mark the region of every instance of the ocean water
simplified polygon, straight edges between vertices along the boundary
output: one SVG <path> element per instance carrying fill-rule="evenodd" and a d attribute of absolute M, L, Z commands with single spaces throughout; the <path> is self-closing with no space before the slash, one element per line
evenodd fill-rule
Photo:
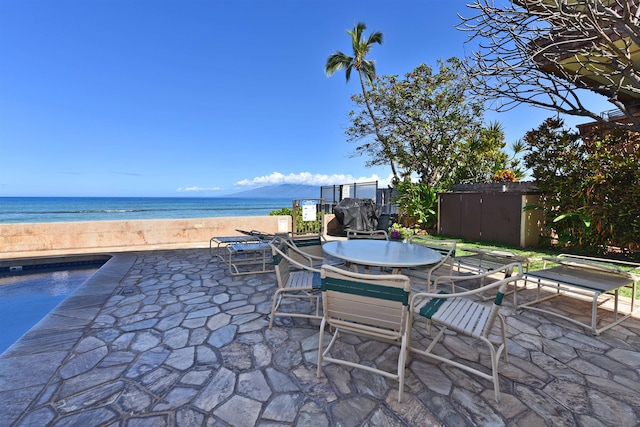
<path fill-rule="evenodd" d="M 245 216 L 264 216 L 275 210 L 292 207 L 293 199 L 281 198 L 182 198 L 92 197 L 0 197 L 0 223 L 20 223 L 65 222 L 108 220 L 161 219 L 199 218 Z"/>

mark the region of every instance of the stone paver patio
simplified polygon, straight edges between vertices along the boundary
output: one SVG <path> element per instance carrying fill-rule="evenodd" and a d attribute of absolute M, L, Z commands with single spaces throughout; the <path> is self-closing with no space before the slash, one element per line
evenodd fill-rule
<path fill-rule="evenodd" d="M 415 356 L 407 367 L 405 393 L 402 403 L 397 403 L 397 382 L 360 370 L 333 365 L 325 366 L 323 379 L 315 377 L 319 321 L 302 319 L 277 318 L 275 328 L 268 330 L 268 316 L 276 284 L 274 273 L 231 277 L 225 265 L 210 256 L 207 249 L 192 249 L 118 254 L 26 336 L 0 356 L 0 426 L 438 426 L 488 425 L 531 426 L 634 426 L 640 418 L 640 319 L 632 318 L 596 337 L 572 324 L 531 312 L 516 310 L 506 303 L 509 364 L 500 363 L 502 400 L 498 405 L 493 398 L 492 383 L 457 369 Z M 335 351 L 357 355 L 372 364 L 392 369 L 398 348 L 354 338 Z M 488 350 L 450 334 L 438 351 L 485 367 L 489 366 Z M 428 343 L 427 336 L 414 329 L 413 342 Z M 567 299 L 566 310 L 581 310 L 581 304 Z"/>

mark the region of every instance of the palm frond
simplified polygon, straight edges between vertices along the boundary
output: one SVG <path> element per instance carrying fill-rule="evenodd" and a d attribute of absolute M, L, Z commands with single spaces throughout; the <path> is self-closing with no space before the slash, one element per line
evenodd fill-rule
<path fill-rule="evenodd" d="M 373 32 L 365 42 L 364 37 L 364 33 L 366 26 L 362 21 L 355 24 L 353 29 L 347 31 L 351 38 L 353 52 L 353 56 L 349 56 L 339 51 L 337 51 L 328 57 L 325 67 L 326 75 L 330 76 L 338 70 L 345 69 L 346 73 L 346 80 L 349 81 L 352 69 L 355 68 L 371 84 L 375 76 L 375 61 L 365 59 L 374 43 L 382 44 L 383 34 L 380 32 Z"/>
<path fill-rule="evenodd" d="M 339 51 L 337 51 L 328 57 L 325 66 L 325 72 L 327 76 L 331 76 L 333 74 L 337 71 L 344 69 L 348 69 L 353 64 L 353 58 Z M 349 80 L 348 76 L 346 80 Z"/>
<path fill-rule="evenodd" d="M 353 30 L 348 30 L 347 32 L 351 37 L 352 45 L 354 52 L 356 51 L 358 46 L 362 43 L 362 39 L 363 33 L 366 28 L 366 24 L 359 22 L 355 25 Z"/>
<path fill-rule="evenodd" d="M 350 79 L 351 72 L 353 68 L 353 64 L 350 64 L 346 69 L 345 73 L 346 77 L 346 78 L 347 83 Z"/>
<path fill-rule="evenodd" d="M 375 65 L 375 61 L 371 60 L 364 60 L 361 64 L 361 70 L 364 76 L 370 84 L 372 84 L 376 74 Z"/>
<path fill-rule="evenodd" d="M 375 32 L 371 34 L 370 35 L 367 41 L 367 44 L 371 46 L 373 43 L 382 44 L 383 42 L 383 33 L 381 32 Z"/>

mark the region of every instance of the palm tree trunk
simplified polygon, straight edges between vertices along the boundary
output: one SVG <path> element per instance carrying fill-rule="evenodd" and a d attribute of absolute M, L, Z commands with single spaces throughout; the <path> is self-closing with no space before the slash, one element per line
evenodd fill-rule
<path fill-rule="evenodd" d="M 377 120 L 374 114 L 369 101 L 366 89 L 364 83 L 363 75 L 362 71 L 358 69 L 362 91 L 365 102 L 368 112 L 372 119 L 377 138 L 383 146 L 383 150 L 389 161 L 393 175 L 394 181 L 398 179 L 397 173 L 391 150 L 387 142 L 385 137 L 381 133 L 380 128 Z"/>

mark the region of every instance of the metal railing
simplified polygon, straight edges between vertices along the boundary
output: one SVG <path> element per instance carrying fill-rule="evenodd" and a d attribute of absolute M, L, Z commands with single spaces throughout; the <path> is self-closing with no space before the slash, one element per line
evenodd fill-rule
<path fill-rule="evenodd" d="M 326 203 L 331 204 L 336 204 L 346 198 L 364 198 L 376 200 L 376 193 L 378 188 L 378 184 L 377 180 L 372 182 L 355 183 L 325 186 L 321 186 L 321 198 L 325 200 Z"/>
<path fill-rule="evenodd" d="M 333 207 L 345 198 L 353 198 L 370 199 L 375 201 L 377 205 L 382 206 L 382 214 L 397 214 L 398 210 L 397 205 L 392 202 L 396 194 L 395 189 L 385 188 L 378 188 L 378 181 L 373 181 L 369 182 L 355 183 L 325 186 L 321 186 L 321 197 L 326 204 L 325 209 L 326 212 L 333 212 Z"/>
<path fill-rule="evenodd" d="M 623 117 L 626 115 L 619 109 L 611 109 L 613 110 L 608 110 L 603 112 L 600 114 L 604 119 L 608 120 L 612 120 L 618 118 Z"/>

